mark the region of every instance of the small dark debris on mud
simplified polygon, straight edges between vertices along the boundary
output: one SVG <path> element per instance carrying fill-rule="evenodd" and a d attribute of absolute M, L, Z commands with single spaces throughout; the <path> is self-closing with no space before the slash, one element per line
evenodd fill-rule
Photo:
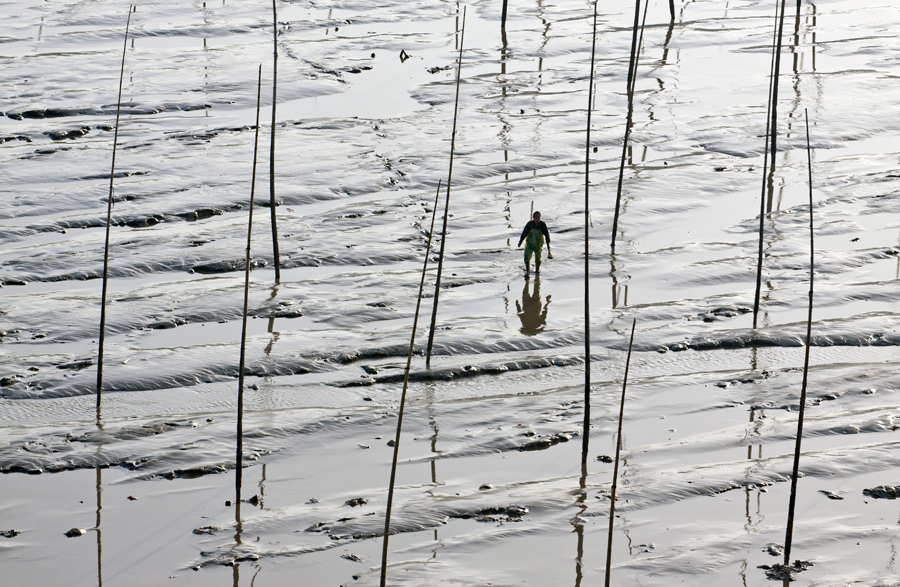
<path fill-rule="evenodd" d="M 830 499 L 835 500 L 842 500 L 845 499 L 841 496 L 832 492 L 825 490 L 819 490 L 819 493 L 824 495 Z"/>
<path fill-rule="evenodd" d="M 135 497 L 131 495 L 130 495 L 126 498 L 130 501 L 136 501 L 139 499 Z"/>
<path fill-rule="evenodd" d="M 65 537 L 66 536 L 70 538 L 75 537 L 79 537 L 85 534 L 86 530 L 78 528 L 73 528 L 65 533 Z"/>
<path fill-rule="evenodd" d="M 763 551 L 772 556 L 778 557 L 783 555 L 783 545 L 774 543 L 768 543 Z"/>
<path fill-rule="evenodd" d="M 18 535 L 22 533 L 18 531 L 13 529 L 9 529 L 11 530 L 6 530 L 0 531 L 0 536 L 2 536 L 6 538 L 13 538 Z"/>
<path fill-rule="evenodd" d="M 244 502 L 249 504 L 255 507 L 259 505 L 261 501 L 258 495 L 255 495 L 250 498 L 246 500 L 243 500 Z"/>
<path fill-rule="evenodd" d="M 203 527 L 195 528 L 192 533 L 196 535 L 201 535 L 205 534 L 210 535 L 214 535 L 216 531 L 221 531 L 222 529 L 218 527 L 212 526 L 205 526 Z"/>
<path fill-rule="evenodd" d="M 341 558 L 352 561 L 353 562 L 363 562 L 363 559 L 357 555 L 351 553 L 347 553 L 342 555 Z"/>
<path fill-rule="evenodd" d="M 485 491 L 493 489 L 494 487 L 493 485 L 489 483 L 484 483 L 486 484 L 482 484 L 479 488 L 479 491 Z"/>
<path fill-rule="evenodd" d="M 355 507 L 367 504 L 369 499 L 360 497 L 358 498 L 354 498 L 346 501 L 344 505 L 348 505 L 351 507 Z"/>
<path fill-rule="evenodd" d="M 598 455 L 596 459 L 597 461 L 605 463 L 613 463 L 613 458 L 607 455 Z"/>

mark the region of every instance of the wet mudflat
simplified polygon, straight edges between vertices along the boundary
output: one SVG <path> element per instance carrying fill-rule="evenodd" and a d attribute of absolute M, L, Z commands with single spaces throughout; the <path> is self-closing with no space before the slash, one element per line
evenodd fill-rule
<path fill-rule="evenodd" d="M 774 1 L 676 2 L 676 21 L 670 27 L 667 2 L 652 0 L 639 64 L 617 251 L 610 254 L 609 238 L 627 100 L 625 89 L 633 4 L 600 4 L 592 159 L 593 433 L 586 477 L 579 466 L 583 396 L 583 161 L 592 6 L 584 2 L 511 2 L 506 41 L 499 32 L 500 1 L 469 4 L 445 271 L 432 370 L 414 359 L 392 524 L 390 584 L 595 585 L 603 580 L 612 465 L 597 457 L 614 454 L 617 403 L 631 319 L 638 321 L 626 408 L 613 563 L 614 584 L 767 585 L 764 566 L 780 562 L 801 374 L 808 281 L 806 178 L 802 110 L 809 108 L 814 166 L 818 258 L 809 395 L 793 554 L 814 565 L 797 574 L 797 585 L 896 585 L 898 463 L 900 239 L 898 181 L 897 10 L 887 3 L 803 2 L 798 18 L 790 8 L 785 26 L 777 170 L 767 190 L 762 328 L 750 328 Z M 5 578 L 28 585 L 36 572 L 57 584 L 156 585 L 167 579 L 201 585 L 376 584 L 399 391 L 435 187 L 447 170 L 461 4 L 355 1 L 328 8 L 312 2 L 280 3 L 276 190 L 283 282 L 275 287 L 267 210 L 261 205 L 254 232 L 241 524 L 234 523 L 234 439 L 241 310 L 257 66 L 271 77 L 271 5 L 216 2 L 138 4 L 127 54 L 112 233 L 102 429 L 96 423 L 94 388 L 106 199 L 125 5 L 111 2 L 8 3 L 0 6 L 0 174 L 0 378 L 0 552 Z M 515 244 L 533 206 L 550 226 L 555 258 L 527 282 Z M 260 173 L 257 202 L 267 203 L 268 173 Z"/>

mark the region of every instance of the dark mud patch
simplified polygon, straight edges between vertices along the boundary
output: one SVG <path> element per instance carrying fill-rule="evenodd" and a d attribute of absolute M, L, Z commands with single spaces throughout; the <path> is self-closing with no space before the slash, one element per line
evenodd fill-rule
<path fill-rule="evenodd" d="M 514 504 L 509 506 L 494 506 L 480 509 L 473 513 L 463 513 L 451 516 L 458 519 L 474 519 L 481 522 L 520 522 L 529 511 L 527 507 Z"/>
<path fill-rule="evenodd" d="M 793 333 L 785 331 L 743 330 L 737 330 L 698 337 L 686 341 L 656 346 L 642 345 L 639 350 L 663 352 L 692 350 L 696 351 L 727 350 L 773 347 L 801 347 L 805 345 L 805 333 Z M 842 346 L 900 346 L 900 333 L 888 332 L 879 332 L 868 334 L 849 330 L 845 332 L 836 332 L 828 334 L 814 334 L 811 340 L 811 346 L 819 347 Z M 613 348 L 622 347 L 621 342 Z"/>
<path fill-rule="evenodd" d="M 478 507 L 470 509 L 456 508 L 422 509 L 414 508 L 395 513 L 393 517 L 390 531 L 391 535 L 416 532 L 445 525 L 450 519 L 459 519 L 501 523 L 520 522 L 529 511 L 528 507 L 516 504 Z M 327 534 L 331 540 L 361 540 L 381 537 L 384 533 L 384 516 L 375 512 L 370 512 L 357 517 L 344 517 L 332 522 L 317 522 L 306 528 L 306 532 Z"/>
<path fill-rule="evenodd" d="M 33 119 L 44 119 L 91 115 L 96 116 L 115 115 L 117 111 L 117 104 L 99 106 L 68 108 L 41 108 L 11 111 L 6 113 L 7 117 L 14 120 Z M 152 115 L 167 112 L 187 112 L 213 108 L 212 104 L 204 103 L 168 102 L 151 105 L 133 102 L 121 104 L 121 116 Z"/>
<path fill-rule="evenodd" d="M 74 129 L 63 129 L 47 131 L 44 134 L 54 141 L 60 141 L 68 139 L 76 139 L 87 135 L 92 129 L 89 125 Z"/>
<path fill-rule="evenodd" d="M 220 274 L 244 270 L 245 259 L 231 259 L 233 260 L 216 261 L 195 265 L 190 269 L 190 273 L 211 274 Z M 267 267 L 268 261 L 261 259 L 251 259 L 251 268 Z"/>
<path fill-rule="evenodd" d="M 884 486 L 879 486 L 869 489 L 868 488 L 863 490 L 864 495 L 877 499 L 887 499 L 892 500 L 900 497 L 900 486 L 890 486 L 882 485 Z"/>
<path fill-rule="evenodd" d="M 567 442 L 573 438 L 579 436 L 580 433 L 576 431 L 570 431 L 568 432 L 556 433 L 540 436 L 533 440 L 519 447 L 519 451 L 534 451 L 547 449 L 557 444 Z"/>
<path fill-rule="evenodd" d="M 768 565 L 761 565 L 756 568 L 764 569 L 767 578 L 771 580 L 780 581 L 795 581 L 799 573 L 813 566 L 813 562 L 796 560 L 792 565 L 786 566 L 782 564 Z"/>
<path fill-rule="evenodd" d="M 441 369 L 411 372 L 409 376 L 409 381 L 447 381 L 471 378 L 486 375 L 498 375 L 509 372 L 578 365 L 584 364 L 583 357 L 557 356 L 477 366 L 471 365 Z M 336 383 L 337 387 L 353 387 L 402 382 L 404 378 L 404 372 Z M 598 357 L 594 360 L 603 360 Z"/>

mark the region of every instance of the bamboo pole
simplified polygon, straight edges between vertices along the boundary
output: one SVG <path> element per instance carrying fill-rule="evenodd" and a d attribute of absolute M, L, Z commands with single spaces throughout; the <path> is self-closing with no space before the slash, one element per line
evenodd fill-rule
<path fill-rule="evenodd" d="M 675 18 L 675 13 L 674 0 L 669 0 L 670 17 L 672 22 L 674 22 Z"/>
<path fill-rule="evenodd" d="M 769 164 L 771 168 L 771 173 L 774 174 L 776 160 L 777 116 L 778 85 L 780 70 L 780 61 L 784 20 L 784 13 L 786 0 L 781 0 L 780 16 L 776 6 L 776 15 L 778 19 L 778 24 L 776 38 L 773 44 L 774 62 L 772 69 L 772 77 L 770 81 L 771 93 L 769 103 L 769 119 L 767 123 L 767 153 L 771 154 Z M 769 172 L 765 167 L 766 163 L 764 158 L 762 197 L 760 219 L 756 289 L 754 301 L 753 322 L 753 328 L 757 328 L 761 293 L 764 237 L 765 201 L 765 189 L 766 177 Z"/>
<path fill-rule="evenodd" d="M 236 495 L 235 502 L 239 511 L 241 501 L 243 449 L 243 402 L 248 312 L 251 257 L 251 246 L 253 213 L 255 202 L 255 184 L 257 164 L 261 94 L 261 71 L 262 65 L 259 65 L 258 89 L 256 119 L 251 184 L 250 205 L 245 263 L 244 303 L 240 352 L 237 416 L 236 478 L 235 483 Z"/>
<path fill-rule="evenodd" d="M 589 232 L 589 189 L 591 118 L 592 111 L 593 79 L 596 43 L 597 2 L 595 0 L 593 20 L 591 64 L 589 79 L 585 153 L 585 184 L 584 255 L 584 310 L 585 372 L 583 438 L 581 463 L 585 466 L 588 456 L 590 430 L 591 392 L 591 351 L 590 328 L 590 306 L 589 285 L 590 281 Z"/>
<path fill-rule="evenodd" d="M 270 180 L 270 204 L 274 262 L 275 268 L 275 282 L 280 284 L 280 258 L 277 229 L 275 183 L 275 137 L 277 92 L 277 65 L 278 59 L 277 38 L 278 34 L 276 0 L 272 1 L 273 10 L 274 39 L 273 46 L 273 77 L 272 112 L 269 170 Z"/>
<path fill-rule="evenodd" d="M 386 587 L 386 571 L 389 548 L 390 522 L 392 509 L 401 434 L 408 384 L 416 334 L 427 267 L 433 239 L 435 219 L 440 195 L 441 182 L 439 179 L 432 218 L 422 271 L 407 361 L 404 376 L 394 447 L 386 510 L 380 580 L 381 587 Z"/>
<path fill-rule="evenodd" d="M 813 197 L 812 192 L 812 167 L 808 120 L 808 114 L 805 108 L 809 185 L 810 243 L 810 278 L 808 314 L 804 365 L 800 399 L 797 434 L 794 454 L 790 497 L 789 504 L 784 553 L 784 567 L 790 566 L 790 560 L 795 509 L 797 480 L 799 475 L 799 464 L 807 390 L 813 308 L 814 253 Z"/>
<path fill-rule="evenodd" d="M 764 240 L 764 223 L 766 211 L 765 205 L 766 199 L 766 190 L 768 171 L 769 141 L 771 125 L 772 94 L 774 79 L 775 55 L 775 47 L 777 43 L 779 12 L 776 4 L 775 20 L 773 29 L 772 56 L 770 63 L 770 81 L 767 100 L 766 129 L 765 139 L 764 158 L 762 169 L 761 197 L 759 218 L 760 222 L 759 231 L 758 257 L 756 290 L 755 297 L 753 327 L 757 328 L 757 321 L 762 282 L 761 277 Z"/>
<path fill-rule="evenodd" d="M 466 19 L 466 10 L 464 6 L 459 50 L 453 125 L 452 129 L 450 158 L 443 221 L 441 243 L 438 262 L 435 290 L 429 335 L 426 352 L 426 367 L 430 369 L 430 363 L 434 339 L 442 273 L 445 248 L 448 218 L 456 135 L 461 71 Z"/>
<path fill-rule="evenodd" d="M 99 425 L 102 395 L 104 350 L 106 319 L 106 305 L 108 288 L 109 246 L 110 242 L 111 214 L 113 203 L 114 182 L 115 166 L 120 115 L 125 60 L 132 5 L 129 5 L 122 55 L 117 103 L 116 118 L 110 178 L 107 213 L 102 284 L 101 305 L 101 310 L 98 345 L 98 362 L 96 392 L 97 398 L 96 403 L 97 419 Z"/>
<path fill-rule="evenodd" d="M 627 383 L 636 322 L 634 318 L 631 334 L 623 383 L 618 424 L 616 455 L 611 490 L 611 497 L 606 566 L 605 587 L 609 587 L 610 582 L 612 551 L 615 510 L 617 483 L 617 479 L 622 441 L 622 427 Z"/>
<path fill-rule="evenodd" d="M 637 61 L 639 60 L 638 25 L 640 13 L 640 0 L 635 0 L 635 15 L 631 53 L 627 83 L 627 90 L 628 106 L 625 131 L 618 179 L 616 201 L 611 240 L 611 250 L 615 250 L 616 239 L 621 205 L 621 199 L 624 174 L 624 169 L 633 117 L 633 99 L 636 77 Z M 650 0 L 645 0 L 644 23 L 646 21 L 647 4 Z M 644 24 L 640 24 L 641 38 L 642 40 Z"/>
<path fill-rule="evenodd" d="M 501 24 L 501 28 L 505 31 L 507 16 L 508 0 L 503 0 L 502 3 Z"/>

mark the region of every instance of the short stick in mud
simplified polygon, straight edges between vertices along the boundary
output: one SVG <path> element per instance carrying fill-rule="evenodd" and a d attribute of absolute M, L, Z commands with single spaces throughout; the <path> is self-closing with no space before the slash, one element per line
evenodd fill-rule
<path fill-rule="evenodd" d="M 129 5 L 123 46 L 117 104 L 109 190 L 105 236 L 101 302 L 101 312 L 98 342 L 98 361 L 96 391 L 96 407 L 98 424 L 99 426 L 102 395 L 104 350 L 106 317 L 106 306 L 108 287 L 109 250 L 110 238 L 111 214 L 113 202 L 115 167 L 120 116 L 122 91 L 124 75 L 124 68 L 131 14 L 133 5 Z"/>

